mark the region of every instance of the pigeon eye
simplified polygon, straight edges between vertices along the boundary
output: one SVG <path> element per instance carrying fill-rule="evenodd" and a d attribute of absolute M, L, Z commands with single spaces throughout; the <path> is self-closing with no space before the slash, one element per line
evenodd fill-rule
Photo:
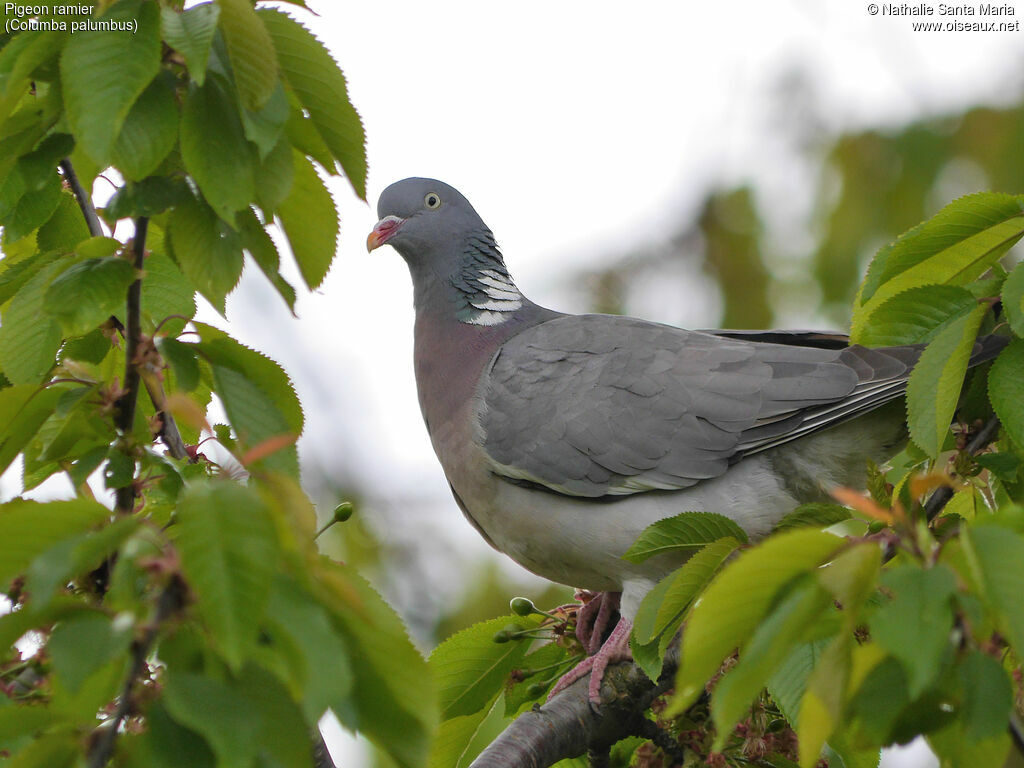
<path fill-rule="evenodd" d="M 424 202 L 425 206 L 429 209 L 436 209 L 440 207 L 441 201 L 439 196 L 435 193 L 428 193 L 425 197 Z"/>

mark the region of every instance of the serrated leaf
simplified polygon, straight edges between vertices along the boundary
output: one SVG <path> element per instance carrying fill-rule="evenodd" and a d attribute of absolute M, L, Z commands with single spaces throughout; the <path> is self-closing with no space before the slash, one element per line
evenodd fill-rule
<path fill-rule="evenodd" d="M 240 104 L 240 116 L 246 136 L 258 150 L 259 160 L 262 162 L 284 137 L 285 128 L 290 112 L 290 105 L 284 86 L 278 81 L 267 102 L 261 109 L 255 111 L 247 108 Z M 259 193 L 259 179 L 257 179 L 257 193 Z"/>
<path fill-rule="evenodd" d="M 437 720 L 436 698 L 425 661 L 406 636 L 404 626 L 394 612 L 351 567 L 320 558 L 313 573 L 315 583 L 324 593 L 321 604 L 330 611 L 335 622 L 352 651 L 352 658 L 361 660 L 352 666 L 355 674 L 354 690 L 359 692 L 352 700 L 352 710 L 336 713 L 343 724 L 359 731 L 395 759 L 401 768 L 417 768 L 425 762 Z"/>
<path fill-rule="evenodd" d="M 713 542 L 697 552 L 681 567 L 664 578 L 643 599 L 637 611 L 632 632 L 634 639 L 641 645 L 647 645 L 659 639 L 665 641 L 659 643 L 656 665 L 644 665 L 644 670 L 653 680 L 659 676 L 665 648 L 682 622 L 686 610 L 701 591 L 711 580 L 726 559 L 739 545 L 739 541 L 730 537 Z"/>
<path fill-rule="evenodd" d="M 792 587 L 777 606 L 763 619 L 744 648 L 738 664 L 726 673 L 715 687 L 711 702 L 711 710 L 717 734 L 713 750 L 720 751 L 731 734 L 736 724 L 749 710 L 752 702 L 768 684 L 773 671 L 800 643 L 809 625 L 819 619 L 830 606 L 830 596 L 809 576 L 804 576 Z"/>
<path fill-rule="evenodd" d="M 983 599 L 995 615 L 997 626 L 1008 640 L 1018 657 L 1024 657 L 1024 591 L 1020 588 L 1024 581 L 1024 538 L 1009 528 L 995 525 L 975 525 L 968 529 L 962 539 L 966 555 L 975 579 L 981 586 Z"/>
<path fill-rule="evenodd" d="M 641 535 L 622 556 L 623 560 L 635 563 L 640 563 L 654 556 L 667 553 L 694 550 L 723 538 L 729 537 L 743 543 L 747 543 L 747 536 L 744 530 L 734 521 L 723 515 L 707 512 L 685 512 L 673 517 L 660 520 L 646 528 Z"/>
<path fill-rule="evenodd" d="M 983 319 L 988 310 L 987 305 L 981 304 L 953 320 L 935 336 L 922 353 L 910 375 L 907 388 L 907 402 L 908 424 L 913 441 L 934 458 L 940 452 L 954 414 L 973 346 Z"/>
<path fill-rule="evenodd" d="M 179 205 L 171 212 L 167 230 L 173 254 L 181 271 L 188 281 L 223 314 L 225 310 L 225 296 L 233 290 L 241 275 L 243 259 L 239 237 L 211 208 L 201 201 L 193 199 Z"/>
<path fill-rule="evenodd" d="M 59 203 L 52 216 L 38 230 L 36 240 L 37 246 L 40 251 L 55 251 L 70 252 L 82 241 L 90 237 L 90 233 L 79 207 L 72 194 L 67 191 L 62 191 Z"/>
<path fill-rule="evenodd" d="M 270 515 L 261 499 L 251 490 L 227 481 L 192 486 L 183 497 L 178 510 L 176 530 L 176 543 L 185 576 L 197 599 L 197 608 L 211 634 L 215 645 L 232 668 L 239 671 L 256 642 L 277 560 L 277 537 Z"/>
<path fill-rule="evenodd" d="M 274 402 L 275 406 L 284 417 L 290 431 L 296 435 L 302 432 L 304 423 L 302 409 L 289 378 L 280 365 L 266 356 L 237 342 L 222 331 L 203 323 L 194 323 L 202 339 L 197 346 L 211 364 L 234 370 L 249 379 Z"/>
<path fill-rule="evenodd" d="M 61 332 L 58 322 L 39 312 L 48 284 L 63 265 L 59 262 L 48 264 L 27 281 L 12 299 L 3 315 L 0 325 L 0 369 L 13 384 L 37 384 L 53 365 L 61 340 Z"/>
<path fill-rule="evenodd" d="M 0 505 L 0 584 L 6 584 L 14 576 L 28 568 L 33 559 L 60 541 L 90 529 L 110 517 L 110 511 L 95 501 L 80 498 L 75 500 L 43 503 L 19 499 Z"/>
<path fill-rule="evenodd" d="M 850 670 L 850 651 L 852 636 L 843 633 L 829 644 L 809 677 L 806 691 L 801 702 L 797 731 L 799 747 L 799 762 L 802 768 L 811 768 L 817 764 L 821 750 L 825 742 L 835 730 L 840 716 Z"/>
<path fill-rule="evenodd" d="M 1004 310 L 1008 321 L 1015 334 L 1019 337 L 1024 337 L 1024 261 L 1020 261 L 1014 268 L 1007 277 L 1003 284 L 1001 297 Z"/>
<path fill-rule="evenodd" d="M 962 717 L 965 738 L 972 742 L 980 742 L 1000 735 L 1006 732 L 1013 701 L 1013 691 L 1009 678 L 1001 663 L 978 650 L 970 650 L 959 666 L 958 671 L 964 694 Z"/>
<path fill-rule="evenodd" d="M 981 193 L 961 198 L 948 205 L 930 220 L 912 229 L 891 245 L 879 251 L 872 262 L 858 297 L 851 328 L 851 340 L 857 343 L 872 314 L 892 296 L 914 287 L 937 284 L 963 285 L 975 279 L 999 259 L 1024 233 L 1024 204 L 1021 197 L 994 193 Z"/>
<path fill-rule="evenodd" d="M 278 206 L 277 214 L 306 284 L 311 290 L 317 288 L 327 274 L 336 252 L 339 228 L 337 212 L 331 195 L 310 161 L 296 150 L 293 157 L 294 174 L 291 188 L 287 196 Z"/>
<path fill-rule="evenodd" d="M 153 217 L 174 206 L 187 201 L 193 196 L 185 178 L 176 177 L 150 176 L 138 182 L 128 182 L 113 195 L 102 212 L 105 219 L 112 223 L 125 218 L 132 218 L 140 216 Z"/>
<path fill-rule="evenodd" d="M 326 611 L 292 581 L 279 575 L 274 582 L 267 613 L 268 618 L 279 631 L 288 635 L 298 652 L 297 660 L 302 678 L 297 681 L 304 694 L 302 704 L 308 722 L 317 722 L 329 706 L 336 712 L 352 707 L 348 700 L 352 690 L 354 676 L 348 647 L 333 627 Z"/>
<path fill-rule="evenodd" d="M 236 105 L 214 77 L 200 87 L 190 86 L 182 111 L 180 134 L 181 155 L 186 168 L 197 184 L 207 202 L 227 222 L 233 222 L 235 212 L 246 208 L 255 197 L 254 173 L 258 160 L 255 150 L 246 138 Z"/>
<path fill-rule="evenodd" d="M 840 505 L 827 503 L 807 503 L 799 506 L 785 516 L 774 526 L 773 531 L 781 531 L 793 528 L 810 527 L 825 528 L 851 518 L 850 510 Z"/>
<path fill-rule="evenodd" d="M 464 768 L 469 748 L 490 712 L 486 707 L 472 714 L 450 718 L 440 724 L 437 734 L 431 744 L 429 758 L 427 764 L 428 768 Z"/>
<path fill-rule="evenodd" d="M 954 575 L 948 568 L 940 565 L 926 570 L 913 567 L 904 567 L 887 571 L 883 581 L 894 594 L 893 600 L 877 611 L 871 621 L 872 639 L 901 662 L 906 674 L 911 698 L 915 698 L 932 683 L 943 654 L 950 645 L 953 617 L 951 598 L 956 585 Z"/>
<path fill-rule="evenodd" d="M 469 715 L 488 707 L 503 688 L 513 668 L 520 664 L 530 644 L 529 640 L 514 640 L 504 643 L 494 643 L 494 635 L 508 625 L 513 624 L 528 629 L 539 625 L 537 616 L 523 617 L 511 615 L 480 623 L 452 635 L 434 649 L 429 658 L 430 669 L 437 684 L 441 719 Z"/>
<path fill-rule="evenodd" d="M 113 162 L 127 180 L 138 181 L 153 173 L 174 147 L 178 136 L 178 112 L 173 78 L 166 76 L 157 76 L 150 84 L 134 104 L 126 117 L 112 149 Z"/>
<path fill-rule="evenodd" d="M 61 56 L 60 65 L 63 96 L 68 119 L 76 139 L 99 167 L 106 167 L 115 141 L 132 106 L 160 69 L 160 40 L 157 4 L 127 0 L 110 7 L 99 20 L 127 26 L 123 29 L 78 31 L 68 39 Z"/>
<path fill-rule="evenodd" d="M 766 686 L 772 698 L 791 727 L 796 728 L 799 717 L 800 702 L 806 690 L 807 683 L 813 670 L 831 639 L 824 639 L 802 644 L 796 648 L 776 667 L 771 678 Z"/>
<path fill-rule="evenodd" d="M 263 8 L 256 12 L 263 21 L 273 40 L 282 74 L 305 109 L 324 142 L 352 184 L 358 196 L 365 200 L 366 167 L 365 134 L 360 117 L 348 99 L 345 77 L 336 63 L 322 43 L 300 23 L 277 9 Z"/>
<path fill-rule="evenodd" d="M 161 8 L 161 34 L 170 47 L 182 54 L 191 79 L 200 87 L 204 84 L 206 69 L 220 11 L 219 6 L 211 2 L 204 2 L 196 5 L 180 13 L 168 7 Z"/>
<path fill-rule="evenodd" d="M 55 672 L 66 689 L 73 694 L 78 692 L 82 685 L 91 674 L 127 650 L 133 638 L 131 625 L 116 627 L 109 616 L 97 611 L 83 612 L 57 624 L 52 633 L 46 647 Z"/>
<path fill-rule="evenodd" d="M 36 385 L 16 385 L 0 390 L 0 452 L 0 473 L 5 471 L 17 456 L 32 439 L 40 427 L 52 414 L 62 393 L 61 388 L 54 386 L 41 391 Z"/>
<path fill-rule="evenodd" d="M 198 386 L 200 377 L 199 365 L 196 359 L 196 348 L 194 344 L 186 344 L 174 339 L 166 337 L 157 337 L 156 344 L 158 350 L 163 358 L 172 368 L 175 374 L 175 382 L 180 390 L 190 392 Z"/>
<path fill-rule="evenodd" d="M 683 636 L 681 661 L 676 682 L 676 694 L 670 706 L 671 712 L 681 712 L 690 706 L 704 689 L 706 682 L 717 672 L 725 657 L 744 644 L 770 607 L 775 596 L 786 584 L 801 573 L 810 571 L 825 562 L 844 545 L 844 540 L 824 532 L 811 529 L 797 529 L 772 536 L 757 546 L 744 552 L 717 575 L 691 611 L 687 629 Z"/>
<path fill-rule="evenodd" d="M 11 39 L 0 52 L 0 114 L 0 122 L 3 122 L 17 105 L 30 85 L 33 72 L 49 62 L 59 54 L 66 36 L 57 30 L 29 30 L 22 32 Z"/>
<path fill-rule="evenodd" d="M 133 265 L 120 258 L 110 257 L 97 259 L 87 259 L 72 266 L 55 278 L 48 288 L 43 298 L 42 309 L 59 322 L 66 336 L 82 336 L 108 319 L 110 315 L 119 313 L 125 305 L 128 286 L 135 280 L 136 272 Z"/>
<path fill-rule="evenodd" d="M 144 265 L 145 277 L 142 283 L 142 311 L 149 316 L 155 325 L 162 322 L 172 314 L 190 319 L 196 312 L 194 290 L 176 265 L 163 253 L 155 250 L 146 256 Z M 167 332 L 168 325 L 163 325 L 163 331 Z"/>
<path fill-rule="evenodd" d="M 55 171 L 44 176 L 44 185 L 40 188 L 27 191 L 20 195 L 7 213 L 0 218 L 0 224 L 4 227 L 4 241 L 11 244 L 29 235 L 32 231 L 44 225 L 54 214 L 61 201 L 61 186 L 59 177 Z M 12 176 L 19 172 L 15 171 Z"/>
<path fill-rule="evenodd" d="M 217 0 L 220 10 L 219 25 L 224 34 L 236 84 L 246 109 L 256 110 L 263 108 L 278 84 L 278 66 L 273 43 L 269 34 L 248 0 Z"/>
<path fill-rule="evenodd" d="M 166 672 L 163 700 L 168 712 L 175 720 L 202 735 L 219 758 L 218 765 L 238 767 L 251 765 L 257 749 L 259 729 L 261 725 L 258 709 L 253 701 L 241 696 L 232 681 L 223 681 L 192 672 L 176 670 L 173 666 Z"/>
<path fill-rule="evenodd" d="M 278 208 L 288 195 L 293 184 L 294 172 L 293 150 L 289 141 L 282 137 L 264 158 L 256 171 L 256 191 L 257 201 L 267 220 L 271 219 Z"/>
<path fill-rule="evenodd" d="M 993 408 L 1006 431 L 1018 448 L 1024 448 L 1024 340 L 1014 339 L 1000 355 L 993 365 L 989 373 L 988 384 L 989 397 Z"/>
<path fill-rule="evenodd" d="M 926 285 L 906 290 L 893 296 L 879 306 L 872 314 L 869 322 L 863 329 L 856 343 L 868 346 L 893 346 L 928 342 L 958 317 L 968 314 L 978 306 L 978 300 L 965 288 L 949 285 Z"/>
<path fill-rule="evenodd" d="M 275 244 L 257 219 L 255 214 L 250 210 L 239 214 L 238 223 L 244 249 L 248 252 L 260 269 L 275 288 L 293 313 L 296 299 L 295 290 L 279 273 L 280 257 Z"/>
<path fill-rule="evenodd" d="M 59 258 L 61 254 L 54 252 L 39 253 L 33 248 L 31 253 L 26 257 L 18 259 L 12 254 L 5 254 L 4 258 L 0 263 L 0 305 L 5 303 L 20 290 L 22 286 L 43 268 Z"/>

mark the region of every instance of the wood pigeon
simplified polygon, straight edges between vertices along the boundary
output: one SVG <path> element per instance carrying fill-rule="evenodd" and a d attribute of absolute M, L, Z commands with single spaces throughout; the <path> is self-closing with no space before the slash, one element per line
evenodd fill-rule
<path fill-rule="evenodd" d="M 778 520 L 800 503 L 829 500 L 828 490 L 836 486 L 864 487 L 866 459 L 885 460 L 906 437 L 900 401 L 921 346 L 870 349 L 846 345 L 845 337 L 825 333 L 690 331 L 624 316 L 563 314 L 534 304 L 514 285 L 493 235 L 465 197 L 452 187 L 434 179 L 409 178 L 390 185 L 378 200 L 379 219 L 367 241 L 368 250 L 391 244 L 408 263 L 414 286 L 415 328 L 414 366 L 420 405 L 430 437 L 459 508 L 488 542 L 526 568 L 550 580 L 595 591 L 621 593 L 620 621 L 599 651 L 563 679 L 560 686 L 592 670 L 589 693 L 596 705 L 605 665 L 628 654 L 628 633 L 639 602 L 658 580 L 680 565 L 686 555 L 662 555 L 638 564 L 620 558 L 647 526 L 685 511 L 711 511 L 731 517 L 754 538 L 766 534 Z M 976 346 L 972 364 L 992 356 L 1002 344 Z"/>

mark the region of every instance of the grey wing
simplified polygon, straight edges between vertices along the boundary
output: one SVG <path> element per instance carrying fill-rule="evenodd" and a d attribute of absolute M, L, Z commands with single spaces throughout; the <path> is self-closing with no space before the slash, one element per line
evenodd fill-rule
<path fill-rule="evenodd" d="M 478 412 L 482 443 L 496 474 L 571 495 L 593 497 L 686 487 L 722 474 L 736 460 L 845 420 L 901 395 L 920 348 L 905 347 L 871 350 L 858 347 L 835 349 L 752 342 L 689 331 L 629 318 L 601 315 L 565 316 L 525 330 L 502 345 L 481 382 Z"/>

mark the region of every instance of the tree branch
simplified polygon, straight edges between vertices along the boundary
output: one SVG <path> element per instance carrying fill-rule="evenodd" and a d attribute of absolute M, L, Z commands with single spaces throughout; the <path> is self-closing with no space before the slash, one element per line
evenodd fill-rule
<path fill-rule="evenodd" d="M 965 447 L 964 451 L 973 457 L 986 447 L 995 437 L 1000 426 L 999 419 L 994 415 L 975 435 Z M 951 499 L 954 493 L 954 488 L 947 486 L 942 486 L 934 491 L 926 503 L 924 508 L 927 520 L 931 522 L 941 511 Z"/>
<path fill-rule="evenodd" d="M 130 433 L 133 427 L 140 382 L 140 377 L 136 360 L 141 334 L 141 275 L 132 282 L 128 289 L 125 329 L 126 348 L 125 353 L 124 394 L 119 398 L 115 420 L 115 425 L 122 434 Z M 138 217 L 135 221 L 135 232 L 132 243 L 134 269 L 141 272 L 144 260 L 145 244 L 148 228 L 148 217 Z M 130 514 L 134 508 L 136 490 L 133 484 L 117 489 L 116 496 L 117 511 L 121 514 Z"/>
<path fill-rule="evenodd" d="M 151 622 L 142 635 L 132 644 L 132 662 L 130 670 L 119 697 L 117 706 L 110 720 L 95 729 L 90 737 L 87 754 L 89 768 L 101 768 L 111 759 L 117 734 L 123 722 L 134 706 L 133 690 L 137 681 L 146 669 L 148 655 L 163 624 L 183 607 L 187 587 L 178 575 L 172 575 L 171 579 L 161 592 L 157 600 L 155 611 Z"/>
<path fill-rule="evenodd" d="M 96 237 L 105 236 L 90 194 L 84 189 L 74 170 L 69 158 L 64 158 L 58 164 L 60 169 L 72 192 L 85 218 L 91 236 Z"/>
<path fill-rule="evenodd" d="M 647 732 L 644 713 L 654 699 L 673 685 L 678 659 L 678 647 L 672 646 L 666 655 L 662 675 L 656 685 L 634 662 L 619 663 L 607 669 L 601 689 L 601 706 L 598 712 L 591 707 L 588 695 L 589 677 L 581 678 L 566 688 L 544 705 L 522 714 L 472 762 L 470 768 L 547 768 L 562 759 L 576 757 L 588 752 L 599 759 L 614 743 L 631 735 L 641 735 Z"/>

